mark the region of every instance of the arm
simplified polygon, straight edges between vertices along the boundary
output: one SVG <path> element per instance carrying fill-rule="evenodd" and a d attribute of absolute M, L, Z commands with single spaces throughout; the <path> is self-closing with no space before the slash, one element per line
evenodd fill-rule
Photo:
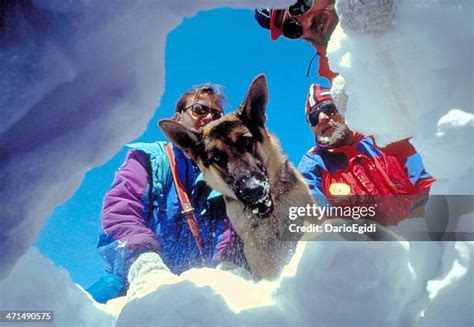
<path fill-rule="evenodd" d="M 145 155 L 138 151 L 132 149 L 128 154 L 123 165 L 116 173 L 113 184 L 104 198 L 101 221 L 101 231 L 98 244 L 99 252 L 107 264 L 107 270 L 125 279 L 130 265 L 141 253 L 149 251 L 158 252 L 158 245 L 155 234 L 146 224 L 149 201 L 150 178 L 147 168 L 147 161 Z"/>
<path fill-rule="evenodd" d="M 426 172 L 422 159 L 408 139 L 404 139 L 385 146 L 382 150 L 385 153 L 396 157 L 400 164 L 405 170 L 412 184 L 416 189 L 417 194 L 428 194 L 431 186 L 435 180 L 430 174 Z"/>
<path fill-rule="evenodd" d="M 405 170 L 412 184 L 415 188 L 416 196 L 413 200 L 413 205 L 409 217 L 416 217 L 424 215 L 424 211 L 431 185 L 436 181 L 425 169 L 420 155 L 409 141 L 409 139 L 404 139 L 390 144 L 381 149 L 385 153 L 396 157 L 400 164 Z"/>

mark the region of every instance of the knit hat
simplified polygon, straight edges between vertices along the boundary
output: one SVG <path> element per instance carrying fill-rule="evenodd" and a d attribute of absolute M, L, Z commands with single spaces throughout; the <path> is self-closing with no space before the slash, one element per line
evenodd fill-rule
<path fill-rule="evenodd" d="M 309 90 L 305 104 L 305 113 L 306 115 L 313 110 L 317 109 L 321 104 L 326 103 L 331 103 L 335 105 L 331 94 L 331 90 L 329 88 L 325 88 L 318 84 L 311 84 Z"/>

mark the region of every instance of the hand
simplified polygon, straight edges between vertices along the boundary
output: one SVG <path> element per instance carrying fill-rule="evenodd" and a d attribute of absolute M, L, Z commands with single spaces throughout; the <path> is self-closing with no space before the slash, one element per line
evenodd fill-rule
<path fill-rule="evenodd" d="M 140 298 L 154 291 L 163 285 L 177 283 L 180 279 L 177 275 L 173 274 L 163 262 L 160 256 L 154 252 L 147 252 L 140 255 L 130 267 L 128 274 L 129 290 L 128 288 L 127 296 L 128 300 L 136 298 Z"/>

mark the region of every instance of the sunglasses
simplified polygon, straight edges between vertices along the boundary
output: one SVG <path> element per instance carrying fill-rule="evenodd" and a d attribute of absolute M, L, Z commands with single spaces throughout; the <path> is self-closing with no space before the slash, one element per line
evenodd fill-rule
<path fill-rule="evenodd" d="M 197 119 L 202 118 L 200 119 L 204 118 L 209 114 L 211 114 L 213 120 L 220 119 L 223 115 L 222 111 L 220 110 L 215 109 L 199 103 L 195 103 L 183 109 L 183 112 L 191 108 L 191 113 L 193 117 Z"/>
<path fill-rule="evenodd" d="M 312 110 L 307 114 L 307 122 L 313 127 L 319 124 L 319 114 L 322 112 L 328 116 L 330 117 L 334 115 L 338 112 L 336 106 L 332 103 L 323 103 L 323 104 Z"/>
<path fill-rule="evenodd" d="M 292 17 L 297 17 L 303 15 L 311 9 L 313 5 L 313 0 L 298 0 L 296 3 L 288 8 L 288 12 L 290 17 L 286 18 L 282 26 L 282 32 L 284 36 L 291 39 L 295 39 L 300 38 L 303 33 L 303 27 L 299 21 Z"/>

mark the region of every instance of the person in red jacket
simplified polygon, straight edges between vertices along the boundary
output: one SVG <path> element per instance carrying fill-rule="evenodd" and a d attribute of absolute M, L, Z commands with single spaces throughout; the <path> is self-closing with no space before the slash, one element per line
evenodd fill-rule
<path fill-rule="evenodd" d="M 435 179 L 425 171 L 421 157 L 406 138 L 383 147 L 378 146 L 373 136 L 366 136 L 351 130 L 338 110 L 332 98 L 330 90 L 315 84 L 311 84 L 305 107 L 307 120 L 315 136 L 316 146 L 312 148 L 304 155 L 299 164 L 298 169 L 305 179 L 314 197 L 320 205 L 325 203 L 331 206 L 375 206 L 376 215 L 373 220 L 383 225 L 396 225 L 405 218 L 420 216 L 426 203 L 431 185 Z"/>
<path fill-rule="evenodd" d="M 338 19 L 335 8 L 335 0 L 298 0 L 295 4 L 283 9 L 279 9 L 259 8 L 255 10 L 255 18 L 261 27 L 265 28 L 270 30 L 272 40 L 276 40 L 282 35 L 290 39 L 303 39 L 309 42 L 316 50 L 319 56 L 319 76 L 325 77 L 331 82 L 338 74 L 332 71 L 329 67 L 327 55 L 327 47 L 331 36 L 338 23 Z"/>

